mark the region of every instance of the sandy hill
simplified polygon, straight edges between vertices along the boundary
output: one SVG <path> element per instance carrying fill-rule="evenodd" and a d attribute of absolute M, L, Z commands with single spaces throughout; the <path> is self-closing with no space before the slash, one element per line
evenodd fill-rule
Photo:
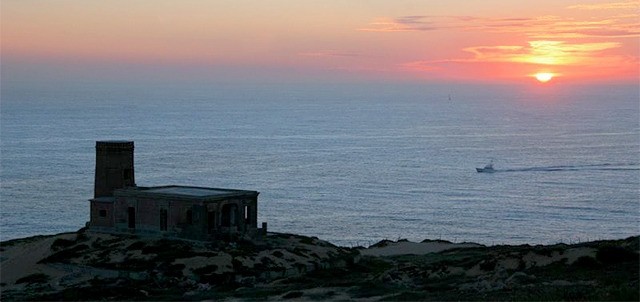
<path fill-rule="evenodd" d="M 486 246 L 470 243 L 455 243 L 428 240 L 418 243 L 405 241 L 382 241 L 368 248 L 350 248 L 338 247 L 316 238 L 287 234 L 271 234 L 259 240 L 237 240 L 230 242 L 202 242 L 93 233 L 82 230 L 75 233 L 33 237 L 1 242 L 0 280 L 2 301 L 25 300 L 257 300 L 510 300 L 638 300 L 638 236 L 622 240 L 590 242 L 572 245 L 532 246 Z"/>

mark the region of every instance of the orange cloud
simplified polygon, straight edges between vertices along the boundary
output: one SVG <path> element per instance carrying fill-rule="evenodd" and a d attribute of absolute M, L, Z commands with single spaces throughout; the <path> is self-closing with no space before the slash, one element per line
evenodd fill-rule
<path fill-rule="evenodd" d="M 490 78 L 494 77 L 515 78 L 526 76 L 541 70 L 575 78 L 584 78 L 600 76 L 605 73 L 610 73 L 625 77 L 637 72 L 638 57 L 615 55 L 608 55 L 603 52 L 621 47 L 620 43 L 613 42 L 569 43 L 565 41 L 557 41 L 541 40 L 539 41 L 531 41 L 526 45 L 477 46 L 462 49 L 468 53 L 473 54 L 472 58 L 437 60 L 426 60 L 409 62 L 401 65 L 402 69 L 437 75 L 445 75 L 449 72 L 458 71 L 463 71 L 470 77 Z"/>
<path fill-rule="evenodd" d="M 479 46 L 466 48 L 462 50 L 475 54 L 474 55 L 473 61 L 495 62 L 510 62 L 529 63 L 545 65 L 570 65 L 595 63 L 596 54 L 601 51 L 620 47 L 621 43 L 613 42 L 587 43 L 577 43 L 573 44 L 562 41 L 551 41 L 543 40 L 541 41 L 530 41 L 528 46 Z M 604 58 L 599 54 L 596 61 L 601 62 Z"/>
<path fill-rule="evenodd" d="M 437 64 L 449 62 L 467 63 L 482 62 L 505 62 L 524 63 L 542 65 L 588 65 L 617 62 L 624 62 L 629 61 L 623 56 L 603 56 L 599 52 L 620 47 L 620 43 L 611 42 L 595 43 L 580 43 L 572 44 L 561 41 L 530 41 L 527 46 L 510 45 L 504 46 L 476 46 L 463 49 L 465 51 L 473 54 L 474 58 L 425 61 L 416 61 L 403 64 L 403 66 L 411 68 L 417 68 L 423 70 L 434 69 L 430 64 Z"/>
<path fill-rule="evenodd" d="M 577 78 L 620 76 L 628 78 L 638 74 L 637 62 L 639 62 L 637 52 L 630 52 L 638 42 L 627 38 L 640 38 L 640 15 L 637 10 L 640 5 L 637 1 L 632 1 L 570 6 L 566 9 L 579 10 L 626 10 L 613 14 L 591 13 L 579 15 L 575 13 L 562 15 L 563 11 L 557 11 L 558 15 L 515 17 L 444 16 L 416 15 L 379 19 L 358 30 L 373 32 L 428 32 L 441 30 L 448 32 L 469 32 L 490 33 L 492 39 L 500 38 L 509 41 L 520 40 L 520 43 L 485 45 L 472 44 L 459 48 L 464 53 L 471 54 L 471 57 L 457 57 L 435 60 L 423 59 L 400 64 L 402 70 L 417 71 L 425 74 L 458 76 L 462 74 L 472 77 L 490 78 L 495 77 L 516 77 L 538 72 L 543 69 L 547 72 L 573 76 Z"/>
<path fill-rule="evenodd" d="M 518 23 L 513 22 L 509 23 L 503 22 L 499 20 L 488 20 L 483 24 L 479 26 L 475 29 L 501 33 L 522 33 L 533 38 L 572 38 L 595 37 L 607 37 L 611 38 L 628 37 L 635 37 L 640 36 L 640 27 L 636 17 L 627 16 L 616 16 L 603 19 L 594 19 L 585 21 L 577 20 L 570 18 L 563 18 L 556 16 L 546 16 L 534 18 Z"/>
<path fill-rule="evenodd" d="M 566 8 L 572 9 L 591 10 L 616 9 L 637 9 L 640 7 L 640 3 L 636 0 L 631 0 L 633 1 L 619 2 L 608 3 L 590 4 L 581 4 L 573 5 Z"/>

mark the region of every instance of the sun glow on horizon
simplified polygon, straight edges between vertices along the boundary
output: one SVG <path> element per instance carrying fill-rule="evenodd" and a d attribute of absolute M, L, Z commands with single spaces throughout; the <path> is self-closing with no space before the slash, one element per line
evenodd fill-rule
<path fill-rule="evenodd" d="M 564 1 L 541 0 L 532 2 L 497 0 L 488 5 L 482 1 L 447 1 L 437 5 L 415 1 L 399 4 L 393 1 L 370 1 L 365 5 L 342 1 L 309 1 L 279 0 L 274 2 L 214 1 L 137 1 L 123 13 L 124 6 L 118 1 L 68 1 L 4 1 L 2 7 L 2 41 L 3 81 L 27 82 L 33 80 L 73 82 L 77 80 L 102 82 L 106 78 L 121 82 L 127 76 L 143 79 L 169 78 L 181 81 L 188 78 L 206 81 L 245 81 L 250 78 L 259 81 L 379 81 L 488 82 L 507 83 L 524 81 L 537 82 L 637 82 L 639 55 L 638 0 L 586 0 Z"/>
<path fill-rule="evenodd" d="M 536 73 L 534 76 L 539 82 L 544 83 L 548 82 L 552 79 L 553 79 L 555 75 L 554 73 L 546 72 L 538 72 L 540 73 Z"/>

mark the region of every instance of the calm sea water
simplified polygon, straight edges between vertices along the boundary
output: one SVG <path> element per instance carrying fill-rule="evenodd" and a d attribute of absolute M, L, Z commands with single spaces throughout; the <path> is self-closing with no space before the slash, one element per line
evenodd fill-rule
<path fill-rule="evenodd" d="M 489 244 L 508 243 L 552 243 L 623 237 L 640 234 L 640 115 L 637 87 L 603 87 L 596 89 L 569 89 L 554 87 L 535 90 L 502 88 L 414 86 L 375 87 L 334 85 L 326 87 L 212 87 L 192 89 L 165 87 L 150 89 L 132 88 L 20 89 L 3 87 L 0 117 L 1 200 L 0 231 L 2 240 L 26 236 L 78 230 L 88 219 L 88 198 L 92 198 L 96 140 L 115 139 L 135 140 L 136 178 L 138 185 L 188 185 L 260 190 L 259 221 L 267 221 L 271 230 L 313 235 L 340 245 L 370 244 L 385 238 L 418 240 L 433 238 Z M 498 173 L 485 174 L 474 171 L 493 159 Z"/>

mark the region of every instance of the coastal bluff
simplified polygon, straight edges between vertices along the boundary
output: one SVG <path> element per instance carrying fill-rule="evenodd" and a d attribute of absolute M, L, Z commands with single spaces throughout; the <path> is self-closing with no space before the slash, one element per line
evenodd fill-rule
<path fill-rule="evenodd" d="M 639 236 L 626 239 L 555 245 L 485 246 L 472 243 L 455 243 L 439 240 L 426 240 L 419 243 L 402 240 L 394 241 L 384 240 L 369 247 L 340 247 L 317 238 L 290 234 L 270 233 L 260 238 L 207 242 L 165 238 L 97 233 L 82 229 L 77 232 L 10 240 L 0 243 L 0 281 L 2 301 L 35 300 L 284 300 L 489 300 L 638 300 Z"/>

